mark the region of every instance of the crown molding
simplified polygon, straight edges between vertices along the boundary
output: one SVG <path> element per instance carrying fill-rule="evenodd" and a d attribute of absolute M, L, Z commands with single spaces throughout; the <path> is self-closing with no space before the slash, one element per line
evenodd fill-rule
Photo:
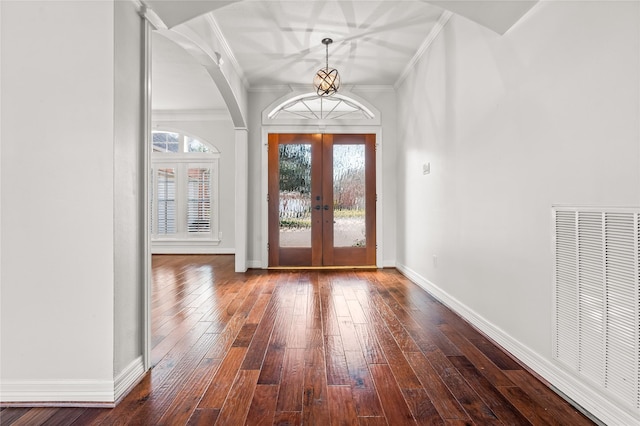
<path fill-rule="evenodd" d="M 396 89 L 403 83 L 416 64 L 430 47 L 447 23 L 453 14 L 452 12 L 445 10 L 440 16 L 438 20 L 410 61 L 408 62 L 400 76 L 396 81 L 393 86 Z"/>

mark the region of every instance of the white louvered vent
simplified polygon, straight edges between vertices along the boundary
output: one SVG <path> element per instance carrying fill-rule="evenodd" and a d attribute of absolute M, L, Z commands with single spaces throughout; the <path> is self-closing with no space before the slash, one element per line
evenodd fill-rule
<path fill-rule="evenodd" d="M 597 209 L 555 208 L 554 212 L 555 230 L 555 308 L 554 357 L 567 368 L 585 379 L 605 393 L 613 396 L 635 410 L 640 410 L 640 313 L 638 237 L 640 233 L 640 212 L 636 209 Z"/>

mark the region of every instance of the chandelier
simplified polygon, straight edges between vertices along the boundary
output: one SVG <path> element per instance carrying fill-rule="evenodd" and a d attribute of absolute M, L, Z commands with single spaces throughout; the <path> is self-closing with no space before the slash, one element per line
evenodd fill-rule
<path fill-rule="evenodd" d="M 340 77 L 337 69 L 332 68 L 330 69 L 328 65 L 328 46 L 334 41 L 330 38 L 325 38 L 321 41 L 326 47 L 326 64 L 325 68 L 318 70 L 315 75 L 313 83 L 316 90 L 317 95 L 322 97 L 331 96 L 339 90 L 340 84 Z"/>

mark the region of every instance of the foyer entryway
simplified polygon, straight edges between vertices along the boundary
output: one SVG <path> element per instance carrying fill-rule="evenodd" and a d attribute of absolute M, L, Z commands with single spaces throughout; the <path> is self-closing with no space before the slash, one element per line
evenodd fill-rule
<path fill-rule="evenodd" d="M 376 266 L 376 217 L 375 134 L 269 134 L 268 172 L 269 250 L 269 267 L 294 266 Z"/>

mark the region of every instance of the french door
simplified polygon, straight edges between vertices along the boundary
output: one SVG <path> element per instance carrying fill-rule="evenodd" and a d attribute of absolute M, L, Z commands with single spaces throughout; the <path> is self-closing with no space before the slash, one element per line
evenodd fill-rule
<path fill-rule="evenodd" d="M 375 187 L 375 134 L 269 134 L 268 163 L 269 255 L 269 266 L 375 266 L 376 252 L 375 217 L 376 192 Z"/>

